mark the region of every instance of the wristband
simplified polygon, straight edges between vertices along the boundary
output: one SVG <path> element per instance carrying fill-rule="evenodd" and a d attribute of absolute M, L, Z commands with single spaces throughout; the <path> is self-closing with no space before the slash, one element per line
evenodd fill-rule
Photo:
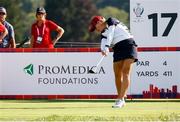
<path fill-rule="evenodd" d="M 109 45 L 105 45 L 105 47 L 111 47 Z"/>

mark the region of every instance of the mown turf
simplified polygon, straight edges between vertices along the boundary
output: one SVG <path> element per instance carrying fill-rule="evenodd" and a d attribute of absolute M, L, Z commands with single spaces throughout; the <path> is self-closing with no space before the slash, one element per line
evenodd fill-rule
<path fill-rule="evenodd" d="M 115 109 L 111 108 L 114 102 L 113 100 L 50 100 L 52 101 L 44 100 L 25 100 L 21 101 L 13 100 L 0 100 L 0 121 L 180 121 L 180 102 L 177 100 L 173 100 L 169 101 L 167 100 L 161 101 L 163 100 L 157 101 L 159 100 L 151 101 L 141 101 L 141 102 L 137 100 L 133 101 L 127 101 L 126 106 L 121 109 Z"/>

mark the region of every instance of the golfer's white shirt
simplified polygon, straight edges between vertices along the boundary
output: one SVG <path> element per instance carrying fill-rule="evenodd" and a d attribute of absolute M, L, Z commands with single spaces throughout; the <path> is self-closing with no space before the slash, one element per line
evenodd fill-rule
<path fill-rule="evenodd" d="M 107 44 L 108 46 L 112 45 L 113 46 L 117 43 L 121 41 L 126 39 L 133 38 L 133 37 L 126 26 L 122 23 L 120 23 L 116 25 L 112 25 L 110 26 L 106 29 L 105 30 L 102 34 L 103 37 L 105 37 L 101 39 L 101 50 L 104 50 Z"/>

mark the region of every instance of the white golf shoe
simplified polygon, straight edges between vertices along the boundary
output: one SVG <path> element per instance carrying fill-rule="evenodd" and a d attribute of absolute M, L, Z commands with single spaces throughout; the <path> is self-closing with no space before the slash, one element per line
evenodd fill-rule
<path fill-rule="evenodd" d="M 121 108 L 125 106 L 125 102 L 124 99 L 118 99 L 114 102 L 116 103 L 111 107 L 114 108 Z"/>

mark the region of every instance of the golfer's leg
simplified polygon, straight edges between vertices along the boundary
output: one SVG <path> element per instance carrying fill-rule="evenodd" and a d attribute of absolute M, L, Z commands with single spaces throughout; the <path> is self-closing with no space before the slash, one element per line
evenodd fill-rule
<path fill-rule="evenodd" d="M 123 61 L 117 61 L 119 62 L 114 62 L 113 67 L 114 68 L 115 82 L 118 95 L 117 99 L 119 99 L 121 92 L 122 78 L 122 73 Z"/>
<path fill-rule="evenodd" d="M 132 70 L 133 62 L 134 64 L 134 59 L 127 59 L 125 60 L 124 61 L 122 71 L 122 76 L 123 74 L 122 79 L 123 77 L 122 81 L 123 79 L 122 84 L 120 98 L 124 98 L 127 93 L 128 89 L 130 85 L 130 75 Z"/>

